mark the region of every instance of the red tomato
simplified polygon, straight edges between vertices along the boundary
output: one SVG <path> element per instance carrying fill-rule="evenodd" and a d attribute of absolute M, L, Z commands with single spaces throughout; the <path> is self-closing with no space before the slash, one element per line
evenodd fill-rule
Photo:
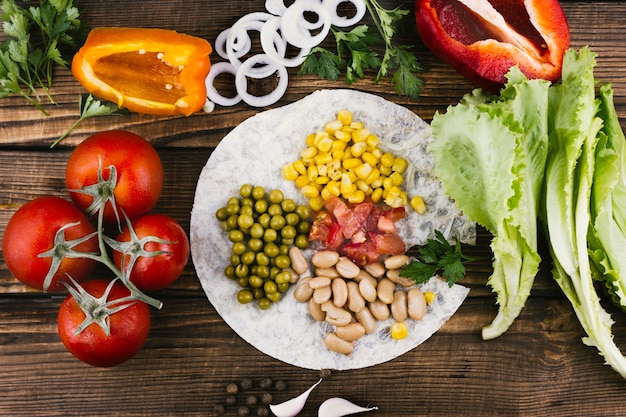
<path fill-rule="evenodd" d="M 48 196 L 37 198 L 25 204 L 16 211 L 7 224 L 2 241 L 2 253 L 8 268 L 15 277 L 26 285 L 43 291 L 44 281 L 52 265 L 52 257 L 37 257 L 42 253 L 51 250 L 55 245 L 55 235 L 65 224 L 80 223 L 64 230 L 65 242 L 79 239 L 95 232 L 95 228 L 84 214 L 72 203 L 59 197 Z M 96 266 L 96 261 L 83 258 L 63 258 L 47 290 L 52 292 L 66 290 L 60 281 L 68 281 L 67 274 L 78 282 L 84 281 Z M 75 251 L 99 253 L 97 237 L 90 239 L 73 247 Z"/>
<path fill-rule="evenodd" d="M 74 334 L 76 330 L 87 317 L 72 295 L 68 295 L 62 303 L 58 313 L 58 333 L 63 344 L 75 357 L 88 364 L 99 367 L 109 367 L 117 365 L 133 357 L 143 346 L 148 336 L 151 318 L 149 306 L 143 302 L 137 300 L 130 302 L 130 306 L 112 314 L 108 318 L 110 329 L 109 335 L 96 323 L 91 324 L 78 334 Z M 103 295 L 110 281 L 103 279 L 93 279 L 81 285 L 88 293 L 97 298 Z M 111 301 L 128 296 L 131 292 L 120 282 L 116 280 L 106 300 Z"/>
<path fill-rule="evenodd" d="M 74 191 L 98 183 L 98 172 L 101 165 L 103 179 L 107 181 L 110 177 L 110 166 L 114 165 L 117 173 L 117 181 L 113 193 L 117 209 L 123 209 L 127 216 L 131 218 L 146 213 L 154 207 L 162 191 L 163 175 L 163 168 L 158 154 L 152 145 L 140 136 L 130 132 L 118 130 L 112 130 L 97 133 L 89 137 L 77 146 L 70 156 L 66 167 L 65 180 L 66 186 L 74 203 L 85 211 L 93 202 L 93 196 Z M 109 225 L 118 221 L 110 201 L 109 200 L 105 205 L 104 220 Z"/>
<path fill-rule="evenodd" d="M 162 214 L 148 214 L 132 220 L 131 225 L 139 240 L 152 236 L 172 243 L 147 242 L 143 245 L 143 249 L 148 252 L 160 251 L 169 252 L 153 256 L 140 256 L 135 263 L 130 275 L 130 279 L 141 291 L 154 291 L 162 289 L 174 282 L 181 274 L 189 258 L 190 251 L 188 238 L 184 230 L 174 219 Z M 113 251 L 113 258 L 118 269 L 122 270 L 122 258 L 126 268 L 131 255 L 122 256 L 120 251 Z M 130 242 L 132 236 L 127 225 L 115 239 L 119 242 Z"/>

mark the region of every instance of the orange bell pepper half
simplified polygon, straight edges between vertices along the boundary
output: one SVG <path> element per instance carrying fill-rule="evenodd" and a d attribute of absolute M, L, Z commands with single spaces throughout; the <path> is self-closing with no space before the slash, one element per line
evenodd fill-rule
<path fill-rule="evenodd" d="M 115 103 L 119 106 L 138 113 L 158 115 L 175 115 L 180 114 L 188 116 L 202 109 L 207 100 L 205 82 L 211 66 L 209 55 L 212 51 L 211 45 L 206 40 L 169 30 L 142 28 L 111 28 L 94 28 L 88 36 L 86 42 L 73 58 L 71 70 L 75 78 L 90 92 L 98 97 Z"/>
<path fill-rule="evenodd" d="M 505 82 L 505 76 L 511 67 L 516 65 L 530 79 L 538 78 L 553 81 L 560 79 L 564 53 L 568 49 L 570 40 L 569 29 L 566 19 L 558 0 L 416 0 L 416 23 L 420 36 L 424 43 L 435 55 L 455 68 L 458 72 L 477 85 L 491 91 L 497 91 Z"/>

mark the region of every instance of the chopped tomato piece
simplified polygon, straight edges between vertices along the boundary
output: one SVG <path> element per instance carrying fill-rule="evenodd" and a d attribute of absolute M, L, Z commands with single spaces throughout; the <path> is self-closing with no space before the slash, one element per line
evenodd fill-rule
<path fill-rule="evenodd" d="M 377 251 L 383 254 L 396 255 L 404 253 L 406 250 L 406 245 L 402 239 L 396 234 L 381 233 L 371 232 L 369 235 L 375 246 Z"/>
<path fill-rule="evenodd" d="M 379 260 L 380 254 L 377 249 L 373 241 L 369 240 L 361 243 L 351 243 L 344 246 L 341 251 L 343 255 L 347 256 L 349 258 L 358 265 L 361 266 L 373 263 Z"/>

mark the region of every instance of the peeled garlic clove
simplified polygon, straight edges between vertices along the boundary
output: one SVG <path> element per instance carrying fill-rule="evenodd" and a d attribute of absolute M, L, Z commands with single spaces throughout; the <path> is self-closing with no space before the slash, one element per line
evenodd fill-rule
<path fill-rule="evenodd" d="M 313 385 L 307 390 L 298 396 L 279 404 L 274 405 L 270 404 L 270 409 L 276 417 L 295 417 L 303 409 L 305 404 L 308 397 L 315 387 L 321 383 L 322 379 Z"/>
<path fill-rule="evenodd" d="M 373 407 L 369 408 L 356 405 L 345 399 L 337 397 L 333 397 L 324 401 L 320 406 L 318 410 L 318 417 L 340 417 L 361 412 L 376 410 L 378 410 L 378 407 Z"/>

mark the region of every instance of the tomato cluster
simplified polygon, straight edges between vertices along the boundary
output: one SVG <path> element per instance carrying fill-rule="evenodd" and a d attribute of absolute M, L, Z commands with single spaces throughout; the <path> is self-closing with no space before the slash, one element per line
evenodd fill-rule
<path fill-rule="evenodd" d="M 161 302 L 144 293 L 163 289 L 178 279 L 188 261 L 190 253 L 188 237 L 179 223 L 169 216 L 151 212 L 160 197 L 163 183 L 163 169 L 159 155 L 149 142 L 134 133 L 118 130 L 95 133 L 77 146 L 70 156 L 66 167 L 65 182 L 70 200 L 55 196 L 39 197 L 21 206 L 8 222 L 2 241 L 2 252 L 7 266 L 16 279 L 29 286 L 45 292 L 69 291 L 58 312 L 58 330 L 61 341 L 71 353 L 81 360 L 93 366 L 108 367 L 124 362 L 140 350 L 148 337 L 151 317 L 149 305 L 160 308 Z M 114 277 L 91 276 L 99 263 L 108 267 Z"/>

